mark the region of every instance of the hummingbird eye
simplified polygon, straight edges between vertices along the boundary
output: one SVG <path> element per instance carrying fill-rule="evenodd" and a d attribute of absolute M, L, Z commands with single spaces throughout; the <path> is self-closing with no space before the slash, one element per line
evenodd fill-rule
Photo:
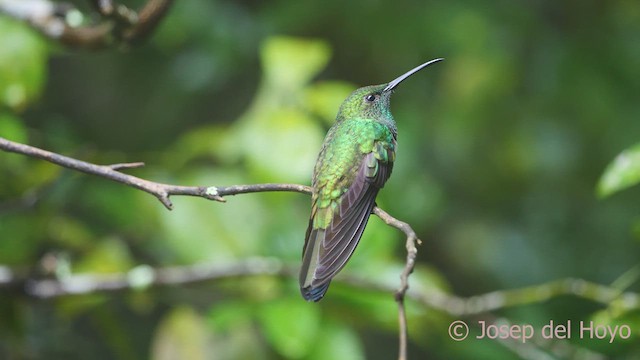
<path fill-rule="evenodd" d="M 374 102 L 376 99 L 377 101 L 378 95 L 370 94 L 368 95 L 366 95 L 364 99 L 366 100 L 364 101 L 370 102 Z"/>

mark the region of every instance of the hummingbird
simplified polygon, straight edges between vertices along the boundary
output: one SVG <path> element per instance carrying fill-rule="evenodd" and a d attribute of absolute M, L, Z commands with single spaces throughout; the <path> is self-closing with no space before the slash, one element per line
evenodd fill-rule
<path fill-rule="evenodd" d="M 304 244 L 299 279 L 301 294 L 305 300 L 317 302 L 323 298 L 333 277 L 345 266 L 359 242 L 375 204 L 376 196 L 391 174 L 395 158 L 397 127 L 390 110 L 390 97 L 396 87 L 407 78 L 426 67 L 444 59 L 438 58 L 417 66 L 388 83 L 363 87 L 352 92 L 340 106 L 335 122 L 326 135 L 314 169 L 312 180 L 312 208 Z"/>

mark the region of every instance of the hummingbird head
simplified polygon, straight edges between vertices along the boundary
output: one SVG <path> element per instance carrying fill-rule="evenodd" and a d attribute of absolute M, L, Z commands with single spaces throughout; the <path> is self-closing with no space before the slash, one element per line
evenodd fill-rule
<path fill-rule="evenodd" d="M 338 116 L 338 121 L 344 119 L 361 118 L 378 119 L 382 120 L 391 116 L 389 109 L 391 91 L 383 92 L 387 84 L 382 84 L 363 87 L 352 92 L 342 104 Z"/>
<path fill-rule="evenodd" d="M 392 121 L 393 119 L 390 110 L 390 98 L 393 91 L 401 82 L 415 73 L 432 64 L 443 60 L 443 58 L 437 58 L 422 64 L 412 69 L 388 83 L 387 84 L 373 85 L 360 88 L 351 93 L 342 104 L 338 114 L 338 121 L 345 119 L 356 118 L 368 118 L 380 121 Z"/>

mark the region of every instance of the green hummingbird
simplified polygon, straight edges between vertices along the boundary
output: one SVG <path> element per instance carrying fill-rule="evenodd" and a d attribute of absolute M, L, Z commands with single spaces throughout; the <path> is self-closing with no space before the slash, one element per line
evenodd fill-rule
<path fill-rule="evenodd" d="M 397 127 L 390 110 L 390 98 L 393 91 L 403 80 L 426 67 L 444 59 L 438 58 L 420 65 L 386 84 L 368 86 L 360 88 L 351 93 L 341 105 L 334 124 L 328 132 L 325 138 L 315 166 L 312 181 L 312 207 L 302 255 L 303 259 L 299 277 L 301 293 L 306 300 L 317 302 L 323 298 L 333 277 L 342 269 L 353 253 L 362 235 L 374 206 L 377 194 L 390 176 L 395 158 Z"/>

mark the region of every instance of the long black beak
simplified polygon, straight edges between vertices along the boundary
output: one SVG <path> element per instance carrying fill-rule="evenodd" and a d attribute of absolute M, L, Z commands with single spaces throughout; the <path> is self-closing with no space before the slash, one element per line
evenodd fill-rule
<path fill-rule="evenodd" d="M 426 67 L 434 63 L 444 60 L 444 58 L 436 58 L 420 65 L 412 69 L 395 79 L 388 83 L 388 84 L 383 90 L 383 92 L 391 91 L 399 84 L 407 78 Z"/>

